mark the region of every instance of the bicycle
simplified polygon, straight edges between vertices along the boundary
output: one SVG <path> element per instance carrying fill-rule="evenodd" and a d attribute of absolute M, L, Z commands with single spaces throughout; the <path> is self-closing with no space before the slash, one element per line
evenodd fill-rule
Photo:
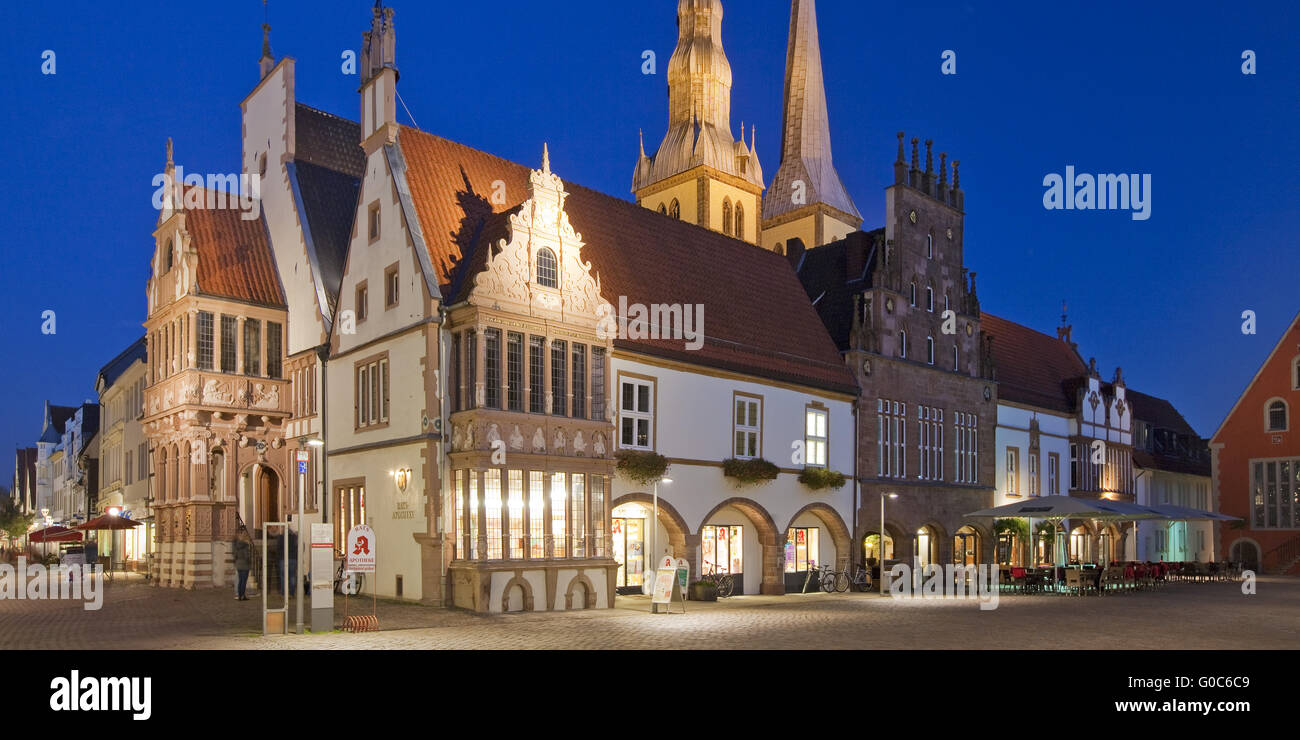
<path fill-rule="evenodd" d="M 335 573 L 333 585 L 334 593 L 339 594 L 355 595 L 360 594 L 364 584 L 364 574 L 346 571 L 346 559 L 342 559 L 339 563 Z"/>
<path fill-rule="evenodd" d="M 719 598 L 725 598 L 731 596 L 734 591 L 734 578 L 732 574 L 728 573 L 719 573 L 716 568 L 702 576 L 700 581 L 713 584 L 717 590 Z"/>
<path fill-rule="evenodd" d="M 851 565 L 849 570 L 843 571 L 832 571 L 823 577 L 823 589 L 829 593 L 832 587 L 835 592 L 844 593 L 854 586 L 863 593 L 871 590 L 871 579 L 867 570 L 861 565 L 856 563 Z M 829 582 L 831 588 L 827 588 Z"/>

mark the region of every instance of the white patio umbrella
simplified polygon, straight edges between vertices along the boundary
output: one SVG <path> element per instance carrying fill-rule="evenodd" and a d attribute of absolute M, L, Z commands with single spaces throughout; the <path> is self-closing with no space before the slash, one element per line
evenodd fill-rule
<path fill-rule="evenodd" d="M 1041 497 L 1033 497 L 1001 506 L 965 514 L 969 517 L 1027 518 L 1032 540 L 1033 519 L 1056 520 L 1076 518 L 1087 518 L 1097 520 L 1128 520 L 1166 518 L 1163 514 L 1149 508 L 1110 500 L 1057 495 Z"/>

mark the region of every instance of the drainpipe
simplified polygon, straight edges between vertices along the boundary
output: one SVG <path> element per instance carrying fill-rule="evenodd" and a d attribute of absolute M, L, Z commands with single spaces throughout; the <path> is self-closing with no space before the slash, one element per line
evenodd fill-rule
<path fill-rule="evenodd" d="M 450 478 L 447 433 L 449 421 L 446 394 L 449 375 L 449 350 L 450 334 L 446 304 L 439 303 L 439 362 L 438 417 L 440 421 L 438 446 L 439 454 L 438 466 L 439 474 L 439 512 L 436 529 L 441 542 L 439 567 L 443 606 L 447 605 L 450 592 L 448 577 L 447 558 L 444 550 L 448 525 L 446 513 L 450 508 Z"/>
<path fill-rule="evenodd" d="M 329 344 L 323 344 L 316 348 L 317 355 L 320 361 L 321 394 L 320 399 L 321 430 L 320 437 L 323 442 L 327 439 L 327 411 L 328 407 L 327 398 L 327 363 L 329 352 Z M 319 448 L 321 484 L 322 488 L 318 504 L 322 523 L 329 523 L 329 496 L 330 488 L 328 484 L 328 445 L 323 445 Z"/>

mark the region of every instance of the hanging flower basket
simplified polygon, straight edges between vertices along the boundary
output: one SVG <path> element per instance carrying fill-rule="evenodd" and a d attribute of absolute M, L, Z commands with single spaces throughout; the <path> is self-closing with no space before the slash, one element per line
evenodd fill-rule
<path fill-rule="evenodd" d="M 740 486 L 748 486 L 776 479 L 780 471 L 779 467 L 765 459 L 759 458 L 744 460 L 732 458 L 723 461 L 723 475 L 732 479 Z"/>
<path fill-rule="evenodd" d="M 807 467 L 798 476 L 799 482 L 811 490 L 816 491 L 823 490 L 828 488 L 837 490 L 843 487 L 847 481 L 846 476 L 842 473 L 823 468 Z"/>
<path fill-rule="evenodd" d="M 616 468 L 620 475 L 629 480 L 640 485 L 648 485 L 662 478 L 666 473 L 669 466 L 667 458 L 661 455 L 648 451 L 623 450 L 616 454 Z"/>

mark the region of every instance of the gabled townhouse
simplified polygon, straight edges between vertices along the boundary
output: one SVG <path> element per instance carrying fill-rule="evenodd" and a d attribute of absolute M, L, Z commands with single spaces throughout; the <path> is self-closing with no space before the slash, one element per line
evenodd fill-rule
<path fill-rule="evenodd" d="M 293 508 L 284 429 L 292 412 L 290 383 L 284 376 L 286 306 L 263 218 L 249 218 L 222 193 L 177 183 L 165 189 L 156 228 L 147 297 L 148 383 L 144 395 L 143 426 L 154 458 L 151 500 L 156 529 L 154 584 L 188 589 L 231 584 L 230 545 L 240 524 L 259 537 L 266 522 L 280 521 Z M 164 172 L 173 183 L 176 171 L 169 139 Z"/>
<path fill-rule="evenodd" d="M 1241 522 L 1218 526 L 1219 551 L 1228 559 L 1260 572 L 1297 574 L 1300 570 L 1300 435 L 1294 430 L 1296 409 L 1300 407 L 1300 315 L 1296 315 L 1210 440 L 1214 510 L 1240 518 Z"/>
<path fill-rule="evenodd" d="M 294 521 L 294 530 L 319 522 L 341 520 L 327 516 L 327 466 L 322 457 L 326 405 L 322 399 L 327 390 L 324 369 L 334 322 L 342 318 L 347 333 L 359 318 L 350 311 L 339 317 L 339 292 L 365 159 L 357 123 L 309 107 L 296 100 L 296 62 L 291 56 L 276 60 L 270 46 L 270 26 L 264 26 L 258 83 L 241 104 L 243 172 L 260 182 L 260 202 L 276 270 L 284 290 L 286 307 L 284 378 L 290 381 L 289 416 L 282 431 L 288 459 L 295 462 L 278 517 Z M 306 454 L 306 473 L 300 473 L 296 463 L 300 453 Z M 305 521 L 296 522 L 300 492 Z M 344 538 L 336 531 L 335 544 L 341 554 Z"/>
<path fill-rule="evenodd" d="M 56 511 L 55 488 L 56 475 L 62 477 L 63 454 L 60 448 L 66 423 L 78 411 L 77 407 L 58 406 L 45 401 L 43 412 L 42 432 L 36 443 L 37 454 L 36 467 L 36 498 L 35 512 L 38 516 L 38 524 L 45 524 L 46 520 L 63 521 L 62 511 Z"/>
<path fill-rule="evenodd" d="M 1127 394 L 1134 417 L 1133 455 L 1136 503 L 1143 505 L 1169 505 L 1206 511 L 1212 507 L 1211 465 L 1208 441 L 1200 437 L 1169 401 L 1130 389 Z M 1139 520 L 1136 538 L 1137 560 L 1176 562 L 1210 562 L 1218 560 L 1213 523 L 1206 520 L 1173 521 Z"/>
<path fill-rule="evenodd" d="M 999 389 L 995 438 L 997 506 L 1039 495 L 1067 495 L 1135 502 L 1132 437 L 1133 412 L 1121 371 L 1117 369 L 1112 383 L 1102 382 L 1094 360 L 1084 362 L 1073 339 L 1073 327 L 1062 327 L 1053 337 L 1008 320 L 985 313 L 984 323 Z M 1077 561 L 1108 561 L 1134 557 L 1132 522 L 1096 524 L 1088 520 L 1072 520 L 1054 525 L 1035 522 L 1031 554 L 1020 532 L 998 532 L 997 562 L 1034 564 L 1055 562 L 1058 554 Z M 1055 528 L 1043 537 L 1043 527 Z"/>
<path fill-rule="evenodd" d="M 92 518 L 108 512 L 143 524 L 132 529 L 100 533 L 100 548 L 104 556 L 112 555 L 126 570 L 145 571 L 153 539 L 153 526 L 149 498 L 150 451 L 141 420 L 144 409 L 144 392 L 147 382 L 147 340 L 141 337 L 101 369 L 96 379 L 100 416 L 100 481 L 97 506 L 90 514 Z"/>

